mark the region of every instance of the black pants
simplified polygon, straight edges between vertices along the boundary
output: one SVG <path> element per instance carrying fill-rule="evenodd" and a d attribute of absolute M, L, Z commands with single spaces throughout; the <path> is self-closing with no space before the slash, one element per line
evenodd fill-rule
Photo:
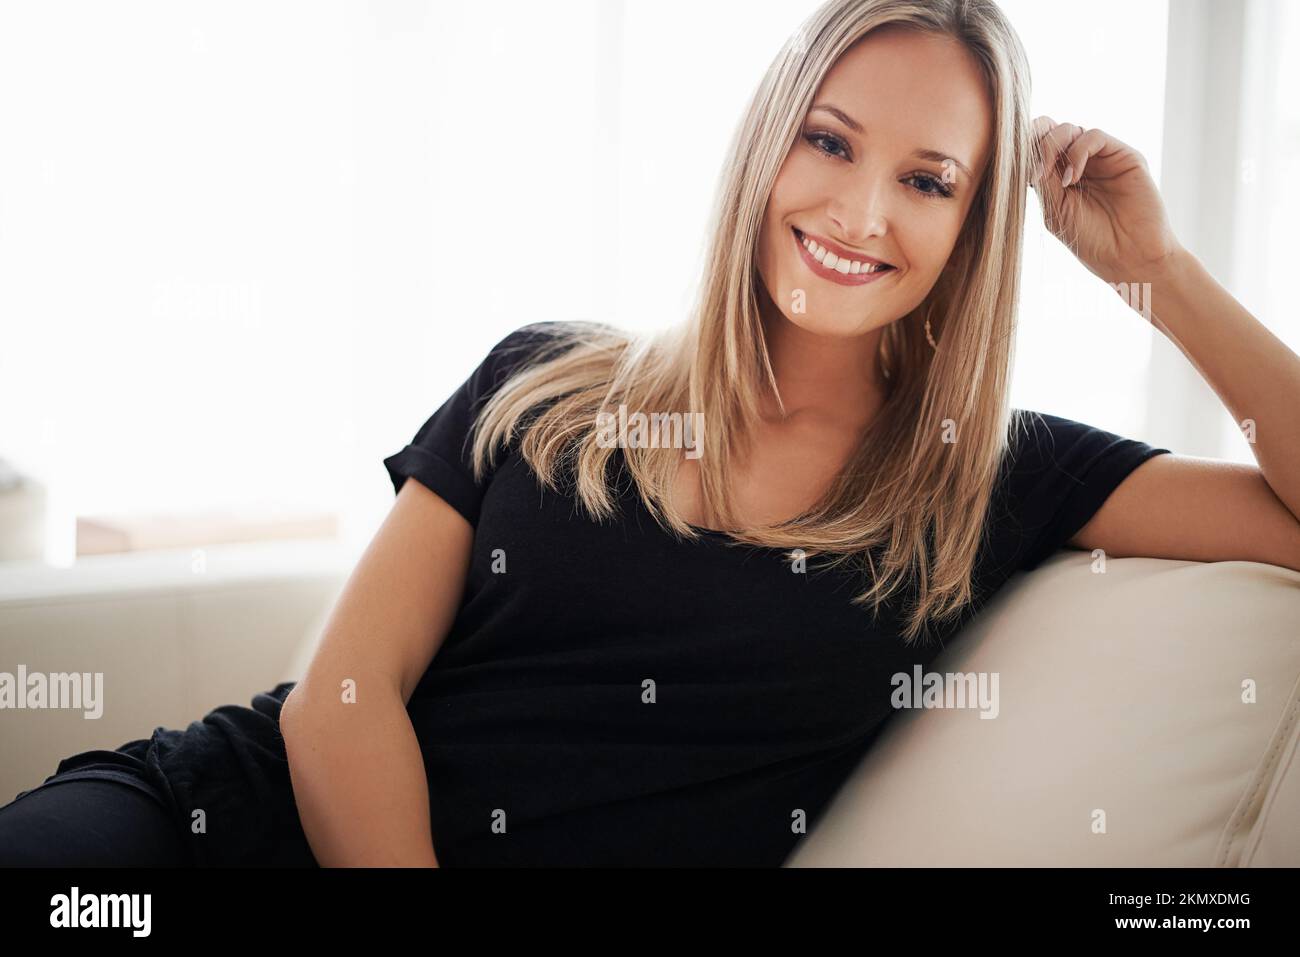
<path fill-rule="evenodd" d="M 94 749 L 66 757 L 43 783 L 0 807 L 0 866 L 243 867 L 318 867 L 298 817 L 279 720 L 280 709 L 294 682 L 285 682 L 254 696 L 250 707 L 224 704 L 182 729 L 155 727 L 150 736 L 129 741 L 114 750 Z M 201 807 L 206 827 L 201 833 L 191 831 Z"/>
<path fill-rule="evenodd" d="M 155 727 L 149 737 L 129 741 L 114 749 L 91 749 L 64 758 L 44 782 L 0 807 L 0 866 L 241 867 L 318 867 L 298 817 L 279 720 L 281 708 L 295 682 L 282 682 L 273 689 L 253 695 L 250 707 L 224 704 L 182 728 Z M 201 808 L 204 828 L 196 828 Z"/>
<path fill-rule="evenodd" d="M 76 778 L 65 780 L 53 780 L 23 793 L 0 809 L 0 867 L 62 866 L 67 867 L 183 867 L 192 864 L 183 835 L 159 801 L 141 789 L 125 783 L 95 778 Z"/>

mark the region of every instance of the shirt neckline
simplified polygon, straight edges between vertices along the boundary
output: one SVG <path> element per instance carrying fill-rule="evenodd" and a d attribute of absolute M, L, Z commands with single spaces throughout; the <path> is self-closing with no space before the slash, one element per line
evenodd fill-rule
<path fill-rule="evenodd" d="M 783 547 L 760 545 L 735 539 L 728 532 L 687 523 L 687 527 L 700 536 L 701 540 L 716 544 L 730 545 L 734 547 L 759 551 L 778 552 L 786 551 Z M 654 524 L 656 528 L 664 534 L 676 539 L 671 530 L 663 527 L 647 509 L 635 487 L 626 463 L 621 447 L 618 451 L 618 466 L 620 482 L 625 478 L 628 483 L 627 497 L 632 501 L 632 507 Z M 689 540 L 688 544 L 698 544 Z"/>

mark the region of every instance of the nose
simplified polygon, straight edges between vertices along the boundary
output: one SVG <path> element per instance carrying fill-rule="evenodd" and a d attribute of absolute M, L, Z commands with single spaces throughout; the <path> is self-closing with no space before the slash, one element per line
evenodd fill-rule
<path fill-rule="evenodd" d="M 828 216 L 839 229 L 839 237 L 847 244 L 862 246 L 868 238 L 885 236 L 888 228 L 887 201 L 888 190 L 893 181 L 883 177 L 870 177 L 864 176 L 852 185 L 837 191 L 828 204 Z"/>

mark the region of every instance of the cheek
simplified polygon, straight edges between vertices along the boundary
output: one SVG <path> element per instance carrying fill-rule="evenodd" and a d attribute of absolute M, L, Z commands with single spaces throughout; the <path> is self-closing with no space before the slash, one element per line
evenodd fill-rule
<path fill-rule="evenodd" d="M 772 204 L 764 217 L 760 230 L 757 254 L 757 265 L 760 276 L 769 287 L 773 283 L 789 279 L 781 274 L 789 268 L 785 262 L 785 255 L 788 251 L 783 244 L 788 229 L 783 221 L 785 216 Z"/>
<path fill-rule="evenodd" d="M 773 185 L 761 227 L 758 260 L 760 273 L 766 282 L 790 281 L 787 274 L 791 267 L 790 257 L 793 252 L 793 239 L 790 233 L 790 219 L 796 219 L 800 211 L 815 208 L 817 204 L 818 186 L 816 177 L 821 173 L 814 167 L 809 168 L 805 159 L 795 149 L 786 159 Z"/>
<path fill-rule="evenodd" d="M 927 216 L 919 215 L 899 223 L 895 231 L 895 240 L 915 278 L 930 279 L 938 276 L 947 263 L 960 233 L 960 222 L 954 222 L 951 217 Z"/>
<path fill-rule="evenodd" d="M 794 150 L 786 159 L 774 182 L 768 205 L 768 211 L 778 219 L 798 211 L 813 209 L 824 205 L 826 197 L 833 194 L 837 184 L 828 171 L 820 166 L 815 159 L 801 152 L 796 144 Z"/>

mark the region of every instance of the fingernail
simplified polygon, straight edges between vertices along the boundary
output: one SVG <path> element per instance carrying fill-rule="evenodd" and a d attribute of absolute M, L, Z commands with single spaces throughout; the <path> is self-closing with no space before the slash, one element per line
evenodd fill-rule
<path fill-rule="evenodd" d="M 1074 172 L 1073 166 L 1069 165 L 1066 169 L 1063 175 L 1062 183 L 1062 187 L 1068 187 L 1073 176 Z"/>

